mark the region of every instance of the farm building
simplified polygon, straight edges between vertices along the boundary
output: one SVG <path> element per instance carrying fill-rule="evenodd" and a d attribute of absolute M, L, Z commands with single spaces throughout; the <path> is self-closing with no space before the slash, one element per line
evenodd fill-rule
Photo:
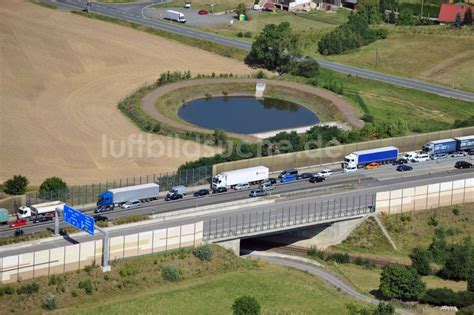
<path fill-rule="evenodd" d="M 464 18 L 464 15 L 468 8 L 471 8 L 471 11 L 474 10 L 474 7 L 466 4 L 465 3 L 461 3 L 451 4 L 443 3 L 441 6 L 440 12 L 438 17 L 438 21 L 441 23 L 453 23 L 455 22 L 456 16 L 458 13 L 460 14 L 462 19 Z"/>

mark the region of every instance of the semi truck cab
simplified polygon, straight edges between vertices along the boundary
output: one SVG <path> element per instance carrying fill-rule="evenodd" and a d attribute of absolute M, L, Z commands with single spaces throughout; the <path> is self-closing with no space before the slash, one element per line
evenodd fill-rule
<path fill-rule="evenodd" d="M 350 169 L 357 168 L 357 164 L 358 164 L 357 160 L 357 156 L 354 154 L 349 154 L 344 158 L 344 162 L 342 166 L 343 169 Z"/>
<path fill-rule="evenodd" d="M 99 194 L 97 204 L 97 208 L 101 208 L 113 205 L 113 195 L 111 192 L 107 191 L 106 191 Z"/>

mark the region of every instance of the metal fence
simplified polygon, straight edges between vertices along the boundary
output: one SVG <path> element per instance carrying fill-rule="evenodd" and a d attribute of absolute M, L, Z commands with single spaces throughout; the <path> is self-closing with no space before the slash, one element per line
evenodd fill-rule
<path fill-rule="evenodd" d="M 342 161 L 345 156 L 355 151 L 364 150 L 388 146 L 395 146 L 402 152 L 421 150 L 423 145 L 429 141 L 470 135 L 474 135 L 474 127 L 463 128 L 401 137 L 383 139 L 364 142 L 336 146 L 332 146 L 324 148 L 283 154 L 268 156 L 236 161 L 217 164 L 213 166 L 213 174 L 215 175 L 225 171 L 229 171 L 243 168 L 263 165 L 269 168 L 271 172 L 276 172 L 291 168 L 302 168 L 317 167 Z"/>
<path fill-rule="evenodd" d="M 178 185 L 195 186 L 210 183 L 210 179 L 212 175 L 212 167 L 200 167 L 200 168 L 185 170 L 181 172 L 174 172 L 150 175 L 120 179 L 97 184 L 77 186 L 71 186 L 65 191 L 53 191 L 42 194 L 37 192 L 26 194 L 26 205 L 36 204 L 53 200 L 61 200 L 72 206 L 77 205 L 83 205 L 96 203 L 98 194 L 109 189 L 149 183 L 160 183 L 160 191 L 167 191 L 173 186 Z"/>
<path fill-rule="evenodd" d="M 203 231 L 205 240 L 215 240 L 230 239 L 234 237 L 247 235 L 247 236 L 275 231 L 284 230 L 300 226 L 309 225 L 313 223 L 335 221 L 347 218 L 368 214 L 375 211 L 375 194 L 366 194 L 368 195 L 349 196 L 342 198 L 300 203 L 284 207 L 278 207 L 273 205 L 274 209 L 262 210 L 257 210 L 237 215 L 231 215 L 205 221 Z"/>

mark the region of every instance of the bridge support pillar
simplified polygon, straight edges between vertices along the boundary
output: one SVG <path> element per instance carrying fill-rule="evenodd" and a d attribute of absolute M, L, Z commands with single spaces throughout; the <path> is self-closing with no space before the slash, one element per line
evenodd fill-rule
<path fill-rule="evenodd" d="M 227 249 L 232 251 L 235 255 L 240 256 L 240 239 L 233 239 L 235 240 L 224 241 L 216 243 L 217 244 Z"/>

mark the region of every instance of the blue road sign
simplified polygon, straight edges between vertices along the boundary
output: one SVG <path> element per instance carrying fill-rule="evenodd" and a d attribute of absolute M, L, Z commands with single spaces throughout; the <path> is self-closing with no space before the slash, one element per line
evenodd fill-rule
<path fill-rule="evenodd" d="M 94 218 L 86 215 L 75 209 L 67 205 L 64 205 L 64 221 L 79 229 L 92 235 L 94 235 Z"/>

